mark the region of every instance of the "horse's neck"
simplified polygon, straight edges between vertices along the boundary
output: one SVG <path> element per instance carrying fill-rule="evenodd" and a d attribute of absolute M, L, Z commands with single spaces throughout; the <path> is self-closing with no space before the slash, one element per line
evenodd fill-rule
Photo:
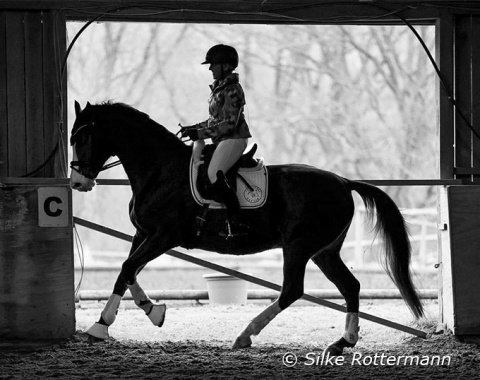
<path fill-rule="evenodd" d="M 179 173 L 188 162 L 192 150 L 186 146 L 172 134 L 166 130 L 157 130 L 151 134 L 151 129 L 147 129 L 140 131 L 137 128 L 135 134 L 129 133 L 123 133 L 123 149 L 118 153 L 118 157 L 123 165 L 132 187 L 133 192 L 137 194 L 153 182 L 164 181 L 168 181 L 172 178 L 178 177 Z"/>

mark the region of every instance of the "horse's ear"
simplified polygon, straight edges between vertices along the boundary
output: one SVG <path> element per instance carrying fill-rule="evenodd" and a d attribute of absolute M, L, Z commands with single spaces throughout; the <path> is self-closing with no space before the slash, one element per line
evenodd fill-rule
<path fill-rule="evenodd" d="M 91 106 L 90 102 L 87 101 L 86 108 Z"/>
<path fill-rule="evenodd" d="M 75 99 L 74 105 L 75 109 L 75 113 L 77 117 L 78 117 L 78 116 L 81 112 L 82 110 L 80 104 Z"/>

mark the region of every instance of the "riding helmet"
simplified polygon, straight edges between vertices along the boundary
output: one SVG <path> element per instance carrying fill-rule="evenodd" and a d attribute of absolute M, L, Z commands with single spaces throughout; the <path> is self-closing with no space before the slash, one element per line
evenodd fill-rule
<path fill-rule="evenodd" d="M 239 61 L 239 57 L 236 49 L 232 47 L 227 45 L 220 44 L 214 46 L 207 51 L 205 61 L 201 64 L 225 64 L 223 63 L 229 64 L 235 68 L 238 66 Z"/>

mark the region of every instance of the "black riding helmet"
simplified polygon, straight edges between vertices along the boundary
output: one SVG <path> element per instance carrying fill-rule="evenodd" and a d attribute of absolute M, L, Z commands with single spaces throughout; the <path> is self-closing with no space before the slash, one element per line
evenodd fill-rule
<path fill-rule="evenodd" d="M 207 51 L 205 61 L 201 64 L 230 64 L 235 69 L 238 65 L 239 61 L 239 57 L 236 49 L 232 47 L 227 45 L 220 44 L 214 46 Z"/>

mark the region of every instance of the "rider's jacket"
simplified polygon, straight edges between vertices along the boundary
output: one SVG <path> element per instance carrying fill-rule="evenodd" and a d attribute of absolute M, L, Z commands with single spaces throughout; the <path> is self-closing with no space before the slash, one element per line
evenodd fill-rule
<path fill-rule="evenodd" d="M 245 104 L 245 98 L 243 90 L 239 82 L 238 74 L 232 73 L 222 80 L 216 81 L 210 86 L 212 91 L 209 100 L 209 119 L 199 124 L 198 134 L 200 139 L 211 138 L 213 143 L 216 144 L 226 139 L 247 138 L 251 137 L 249 129 L 244 117 L 243 108 Z"/>

